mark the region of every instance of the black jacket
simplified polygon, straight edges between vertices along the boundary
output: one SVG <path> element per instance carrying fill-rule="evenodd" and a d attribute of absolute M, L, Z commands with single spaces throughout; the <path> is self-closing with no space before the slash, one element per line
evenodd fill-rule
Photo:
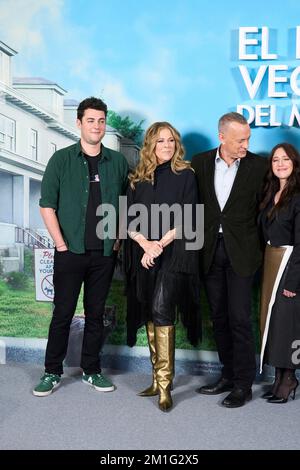
<path fill-rule="evenodd" d="M 241 160 L 232 189 L 223 211 L 221 211 L 216 195 L 214 185 L 215 160 L 217 149 L 193 156 L 192 162 L 198 181 L 200 197 L 200 202 L 204 204 L 204 246 L 202 251 L 204 273 L 207 273 L 211 265 L 215 251 L 220 223 L 222 226 L 225 244 L 231 264 L 235 272 L 242 276 L 253 275 L 261 263 L 262 255 L 257 226 L 257 216 L 258 204 L 265 174 L 267 170 L 267 159 L 249 152 Z"/>
<path fill-rule="evenodd" d="M 199 267 L 198 256 L 200 251 L 186 249 L 186 242 L 183 229 L 183 239 L 176 239 L 170 244 L 164 248 L 163 252 L 155 261 L 155 265 L 148 270 L 141 265 L 141 259 L 144 252 L 138 243 L 128 238 L 125 242 L 123 248 L 127 298 L 127 344 L 132 347 L 136 341 L 137 329 L 144 324 L 153 319 L 152 315 L 156 296 L 156 287 L 162 277 L 165 292 L 169 290 L 174 291 L 173 302 L 181 315 L 182 324 L 186 327 L 189 341 L 195 346 L 201 337 L 200 292 Z M 145 181 L 137 183 L 134 190 L 129 186 L 127 192 L 128 206 L 131 207 L 136 204 L 142 204 L 147 208 L 148 220 L 148 231 L 143 232 L 141 226 L 128 228 L 131 230 L 141 232 L 148 239 L 158 239 L 170 229 L 183 223 L 182 218 L 175 215 L 171 218 L 169 227 L 163 228 L 163 221 L 160 216 L 157 221 L 151 210 L 154 204 L 166 204 L 170 207 L 176 204 L 183 208 L 184 204 L 191 204 L 195 208 L 198 201 L 197 181 L 194 172 L 190 169 L 185 169 L 176 173 L 172 172 L 170 161 L 157 166 L 154 175 L 154 184 Z M 158 229 L 158 236 L 151 235 L 151 231 L 154 227 Z M 135 216 L 127 218 L 129 223 L 134 222 Z"/>
<path fill-rule="evenodd" d="M 284 288 L 293 292 L 299 292 L 300 288 L 300 194 L 296 194 L 289 203 L 287 207 L 281 209 L 275 217 L 270 220 L 267 218 L 267 214 L 270 210 L 273 204 L 269 204 L 260 214 L 259 220 L 264 236 L 265 242 L 270 241 L 271 246 L 279 246 L 290 245 L 294 247 L 288 263 L 287 274 L 285 279 Z"/>

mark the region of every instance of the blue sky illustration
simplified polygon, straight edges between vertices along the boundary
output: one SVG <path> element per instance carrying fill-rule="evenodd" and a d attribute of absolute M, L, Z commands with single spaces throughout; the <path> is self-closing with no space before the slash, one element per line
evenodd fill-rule
<path fill-rule="evenodd" d="M 255 104 L 260 102 L 276 104 L 282 127 L 253 127 L 251 145 L 253 151 L 267 153 L 278 142 L 287 140 L 299 146 L 298 127 L 287 127 L 285 116 L 292 103 L 300 105 L 300 97 L 294 94 L 285 99 L 265 100 L 266 86 L 264 81 L 255 101 L 250 99 L 237 67 L 244 63 L 254 75 L 261 62 L 240 61 L 238 57 L 238 29 L 242 26 L 270 27 L 270 48 L 279 55 L 277 63 L 288 65 L 291 70 L 300 65 L 300 60 L 295 60 L 295 27 L 300 24 L 300 0 L 264 2 L 256 0 L 250 2 L 211 0 L 140 0 L 0 0 L 0 39 L 19 53 L 14 59 L 14 76 L 33 76 L 51 79 L 68 91 L 68 98 L 82 99 L 91 95 L 101 96 L 111 109 L 137 120 L 145 119 L 145 126 L 157 120 L 168 120 L 182 133 L 189 155 L 217 145 L 217 121 L 222 114 L 236 109 L 237 104 Z"/>

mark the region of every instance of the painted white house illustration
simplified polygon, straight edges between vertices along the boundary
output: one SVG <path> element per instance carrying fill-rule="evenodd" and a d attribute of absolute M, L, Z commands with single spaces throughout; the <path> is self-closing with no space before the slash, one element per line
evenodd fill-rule
<path fill-rule="evenodd" d="M 60 86 L 52 81 L 41 78 L 12 78 L 12 59 L 17 52 L 7 45 L 0 41 L 0 262 L 4 272 L 21 270 L 23 266 L 23 258 L 24 246 L 51 246 L 51 241 L 40 216 L 38 204 L 42 177 L 49 159 L 56 150 L 74 143 L 79 139 L 79 134 L 75 125 L 78 102 L 71 99 L 65 99 L 67 92 Z M 139 147 L 132 141 L 124 138 L 119 132 L 108 125 L 106 135 L 103 141 L 104 145 L 113 149 L 122 151 L 128 160 L 130 167 L 134 167 L 138 160 Z"/>

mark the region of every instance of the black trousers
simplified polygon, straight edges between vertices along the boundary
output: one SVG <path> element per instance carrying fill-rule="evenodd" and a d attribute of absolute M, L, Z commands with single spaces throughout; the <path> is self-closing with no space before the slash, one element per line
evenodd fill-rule
<path fill-rule="evenodd" d="M 195 292 L 191 292 L 192 275 L 180 272 L 172 272 L 167 269 L 162 269 L 158 271 L 155 279 L 153 295 L 152 294 L 151 308 L 152 320 L 155 326 L 173 326 L 176 322 L 176 308 L 178 305 L 178 309 L 181 313 L 183 323 L 186 327 L 191 326 L 187 314 L 189 315 L 198 314 L 197 302 L 199 299 L 195 296 Z M 187 298 L 183 299 L 183 296 L 189 296 L 193 296 L 187 300 Z M 195 340 L 196 344 L 198 340 L 197 333 Z M 195 328 L 197 324 L 197 321 L 195 321 Z"/>
<path fill-rule="evenodd" d="M 222 376 L 234 381 L 235 386 L 246 390 L 250 388 L 255 378 L 256 369 L 254 335 L 253 337 L 251 314 L 251 297 L 253 278 L 254 276 L 243 277 L 234 272 L 227 254 L 223 237 L 219 235 L 215 254 L 212 265 L 205 279 L 207 295 L 211 311 L 211 315 L 215 339 L 220 360 L 223 366 Z"/>
<path fill-rule="evenodd" d="M 102 251 L 88 251 L 84 254 L 76 254 L 69 251 L 61 252 L 55 251 L 54 260 L 54 272 L 53 279 L 55 292 L 53 317 L 50 326 L 45 361 L 45 372 L 61 375 L 63 371 L 63 363 L 67 350 L 70 327 L 75 311 L 82 284 L 84 284 L 84 296 L 83 300 L 85 317 L 85 327 L 82 347 L 81 366 L 86 374 L 92 374 L 101 372 L 99 355 L 102 344 L 103 318 L 105 303 L 109 291 L 115 264 L 115 256 L 104 256 Z"/>
<path fill-rule="evenodd" d="M 155 326 L 172 326 L 175 324 L 176 316 L 176 302 L 177 292 L 176 287 L 178 282 L 178 278 L 182 277 L 184 274 L 165 272 L 162 269 L 158 274 L 156 280 L 155 287 L 153 295 L 152 310 L 152 320 Z"/>

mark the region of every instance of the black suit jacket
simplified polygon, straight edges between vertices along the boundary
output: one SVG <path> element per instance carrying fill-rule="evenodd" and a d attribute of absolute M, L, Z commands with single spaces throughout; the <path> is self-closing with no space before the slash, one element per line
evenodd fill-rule
<path fill-rule="evenodd" d="M 215 160 L 217 148 L 207 152 L 195 155 L 192 160 L 192 166 L 195 171 L 198 181 L 200 200 L 204 205 L 204 246 L 202 252 L 204 273 L 207 273 L 211 265 L 215 251 L 220 223 L 222 227 L 226 249 L 232 266 L 235 272 L 242 276 L 253 275 L 261 263 L 262 255 L 256 217 L 257 217 L 258 203 L 267 167 L 267 159 L 249 152 L 241 161 L 229 197 L 222 212 L 216 196 L 214 184 Z"/>

